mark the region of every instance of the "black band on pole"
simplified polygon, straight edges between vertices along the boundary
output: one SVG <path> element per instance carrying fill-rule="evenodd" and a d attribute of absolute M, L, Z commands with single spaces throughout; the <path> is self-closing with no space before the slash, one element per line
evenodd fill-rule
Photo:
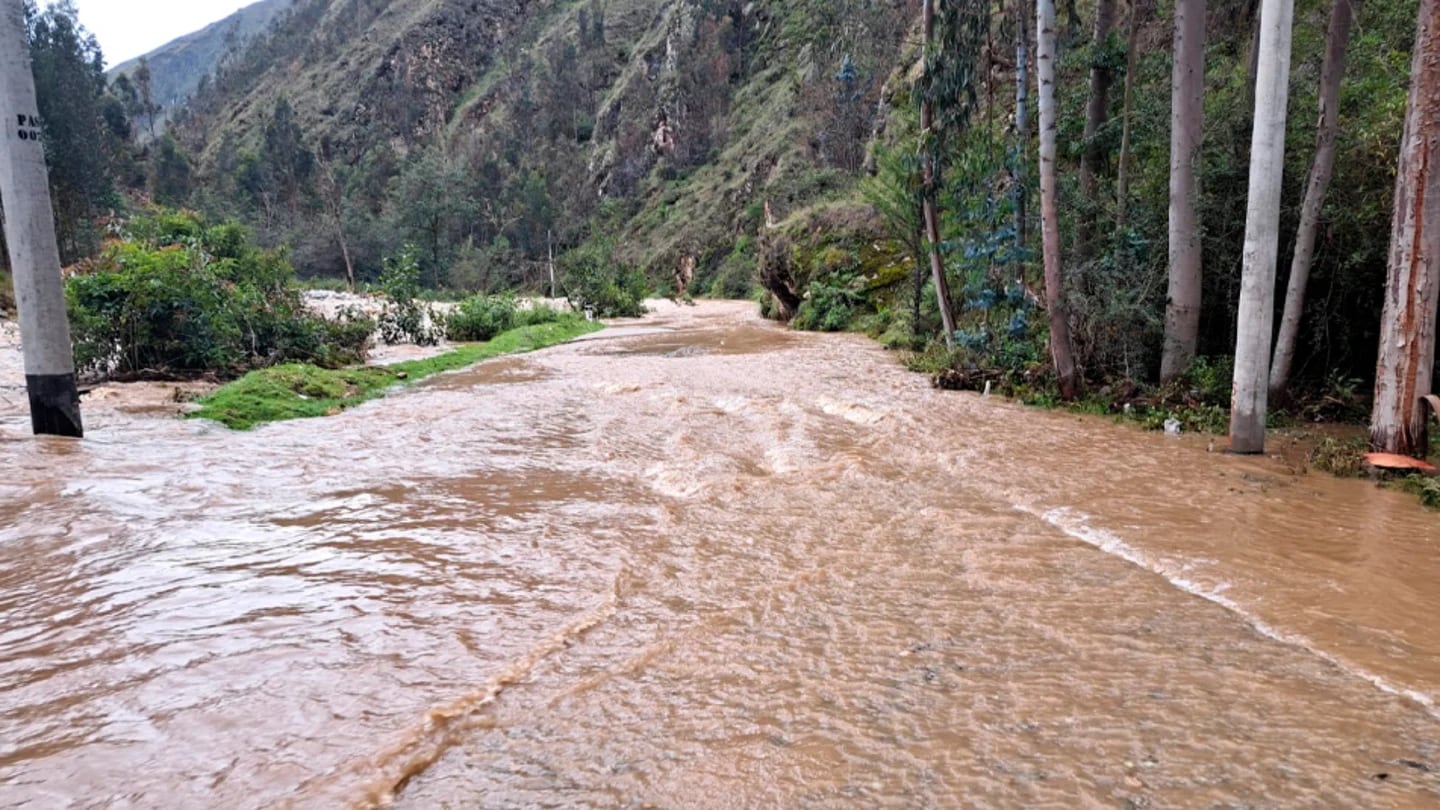
<path fill-rule="evenodd" d="M 52 435 L 77 438 L 84 437 L 75 374 L 52 375 L 26 375 L 26 382 L 29 399 L 33 430 L 36 435 Z"/>

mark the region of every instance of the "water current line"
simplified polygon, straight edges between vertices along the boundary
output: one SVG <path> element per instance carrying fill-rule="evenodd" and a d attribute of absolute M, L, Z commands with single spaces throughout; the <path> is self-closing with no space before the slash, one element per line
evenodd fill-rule
<path fill-rule="evenodd" d="M 1211 602 L 1239 617 L 1260 634 L 1275 641 L 1298 648 L 1350 675 L 1365 681 L 1383 692 L 1410 700 L 1419 705 L 1434 719 L 1440 720 L 1440 709 L 1431 695 L 1417 690 L 1397 685 L 1385 678 L 1323 649 L 1304 636 L 1279 629 L 1250 612 L 1223 593 L 1229 586 L 1206 588 L 1129 544 L 1111 531 L 1089 525 L 1090 516 L 1067 507 L 1045 509 L 1026 504 L 1016 504 L 1014 508 L 1039 520 L 1073 538 L 1161 577 L 1178 589 Z"/>

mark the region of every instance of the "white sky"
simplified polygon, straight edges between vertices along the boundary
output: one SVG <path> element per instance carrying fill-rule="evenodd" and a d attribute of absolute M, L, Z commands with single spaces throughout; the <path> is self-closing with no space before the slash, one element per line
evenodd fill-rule
<path fill-rule="evenodd" d="M 250 4 L 256 0 L 75 0 L 81 22 L 99 41 L 109 67 L 148 52 L 176 38 L 200 29 Z"/>

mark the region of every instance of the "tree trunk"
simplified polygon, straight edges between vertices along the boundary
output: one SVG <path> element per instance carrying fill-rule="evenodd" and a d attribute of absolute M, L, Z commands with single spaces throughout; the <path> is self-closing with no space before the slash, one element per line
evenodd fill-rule
<path fill-rule="evenodd" d="M 1302 208 L 1288 284 L 1283 316 L 1275 348 L 1269 382 L 1271 398 L 1278 399 L 1284 392 L 1290 379 L 1312 262 L 1321 209 L 1332 174 L 1336 151 L 1339 97 L 1346 57 L 1347 46 L 1355 8 L 1363 0 L 1335 0 L 1327 31 L 1326 49 L 1320 83 L 1317 147 Z"/>
<path fill-rule="evenodd" d="M 1263 453 L 1267 410 L 1268 375 L 1274 313 L 1274 287 L 1279 238 L 1280 208 L 1284 159 L 1294 0 L 1264 0 L 1261 15 L 1261 51 L 1257 83 L 1240 300 L 1238 318 L 1230 435 L 1232 453 L 1253 454 Z"/>
<path fill-rule="evenodd" d="M 1097 139 L 1099 130 L 1108 117 L 1109 93 L 1113 80 L 1113 72 L 1098 59 L 1114 25 L 1115 0 L 1097 0 L 1093 32 L 1092 59 L 1089 80 L 1089 92 L 1083 132 L 1083 147 L 1080 170 L 1080 181 L 1082 196 L 1087 202 L 1098 203 L 1099 194 L 1097 174 L 1105 157 Z M 1094 217 L 1085 217 L 1082 222 L 1080 243 L 1085 254 L 1092 254 L 1096 230 Z"/>
<path fill-rule="evenodd" d="M 1046 292 L 1050 326 L 1050 347 L 1062 398 L 1072 400 L 1077 395 L 1078 381 L 1073 356 L 1062 276 L 1058 214 L 1056 165 L 1057 139 L 1057 116 L 1055 94 L 1056 51 L 1057 47 L 1055 0 L 1037 0 L 1037 62 L 1039 85 L 1038 101 L 1040 124 L 1040 168 L 1043 248 Z"/>
<path fill-rule="evenodd" d="M 345 268 L 347 285 L 350 292 L 355 292 L 356 282 L 353 265 L 344 226 L 344 189 L 335 173 L 333 164 L 328 157 L 322 156 L 319 162 L 321 186 L 321 195 L 326 215 L 334 229 L 338 245 L 341 250 Z"/>
<path fill-rule="evenodd" d="M 934 99 L 928 95 L 922 102 L 921 127 L 924 198 L 923 209 L 924 225 L 931 269 L 944 331 L 944 339 L 947 347 L 953 348 L 956 325 L 943 261 L 940 251 L 940 237 L 938 207 L 938 173 L 936 167 L 936 154 L 939 134 L 935 124 Z M 923 13 L 923 34 L 926 50 L 926 69 L 929 70 L 930 50 L 934 33 L 934 0 L 924 0 Z"/>
<path fill-rule="evenodd" d="M 1412 65 L 1408 107 L 1397 177 L 1387 283 L 1382 320 L 1375 398 L 1370 427 L 1370 440 L 1375 450 L 1422 457 L 1428 449 L 1425 406 L 1421 397 L 1432 392 L 1438 293 L 1440 289 L 1440 152 L 1440 0 L 1421 0 Z"/>
<path fill-rule="evenodd" d="M 1028 17 L 1023 0 L 1016 4 L 1017 15 L 1016 46 L 1016 132 L 1019 148 L 1016 153 L 1015 186 L 1015 225 L 1017 249 L 1016 262 L 1021 265 L 1028 242 L 1028 182 L 1026 160 L 1028 152 L 1029 122 L 1028 71 L 1029 50 Z"/>
<path fill-rule="evenodd" d="M 337 238 L 340 246 L 345 267 L 347 284 L 348 290 L 353 293 L 356 289 L 356 281 L 352 259 L 348 247 L 348 241 L 345 235 L 343 221 L 337 220 L 336 225 Z"/>
<path fill-rule="evenodd" d="M 1127 63 L 1124 87 L 1124 107 L 1122 117 L 1122 140 L 1118 162 L 1116 192 L 1117 208 L 1117 231 L 1124 229 L 1127 219 L 1133 127 L 1133 107 L 1137 62 L 1138 38 L 1142 16 L 1147 10 L 1144 6 L 1145 0 L 1130 0 L 1130 12 L 1127 37 Z"/>
<path fill-rule="evenodd" d="M 1197 205 L 1199 194 L 1196 171 L 1202 139 L 1205 17 L 1205 0 L 1176 0 L 1172 86 L 1169 227 L 1169 277 L 1161 373 L 1161 381 L 1168 381 L 1183 373 L 1192 363 L 1197 353 L 1202 286 L 1200 227 Z"/>

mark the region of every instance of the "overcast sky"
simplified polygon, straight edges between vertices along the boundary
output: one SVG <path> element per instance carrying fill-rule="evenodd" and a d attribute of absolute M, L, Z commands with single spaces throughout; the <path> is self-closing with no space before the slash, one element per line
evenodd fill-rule
<path fill-rule="evenodd" d="M 98 38 L 109 67 L 146 53 L 176 38 L 200 29 L 250 4 L 256 0 L 75 0 L 81 23 Z"/>

